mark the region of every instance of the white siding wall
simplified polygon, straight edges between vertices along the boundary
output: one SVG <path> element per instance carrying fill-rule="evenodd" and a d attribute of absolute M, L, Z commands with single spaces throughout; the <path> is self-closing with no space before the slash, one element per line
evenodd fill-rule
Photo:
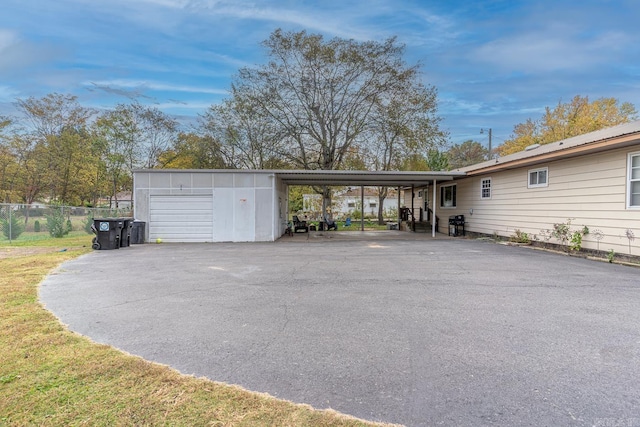
<path fill-rule="evenodd" d="M 585 225 L 592 231 L 599 229 L 606 235 L 599 245 L 600 250 L 607 251 L 611 249 L 618 253 L 629 254 L 629 243 L 624 230 L 631 229 L 638 238 L 632 244 L 632 254 L 640 256 L 640 210 L 626 209 L 627 163 L 627 153 L 637 152 L 640 147 L 634 147 L 541 164 L 536 166 L 478 176 L 457 181 L 457 207 L 453 209 L 439 208 L 438 216 L 443 219 L 440 231 L 446 232 L 447 215 L 464 214 L 467 224 L 467 230 L 509 237 L 517 229 L 539 237 L 541 230 L 552 229 L 554 223 L 566 222 L 568 218 L 572 218 L 573 229 L 577 229 Z M 528 170 L 548 166 L 548 187 L 528 188 Z M 491 199 L 481 199 L 481 179 L 491 178 Z M 592 234 L 583 239 L 583 248 L 596 249 L 598 245 Z"/>
<path fill-rule="evenodd" d="M 274 177 L 272 173 L 263 172 L 173 171 L 143 171 L 134 173 L 134 212 L 136 219 L 147 222 L 147 239 L 161 238 L 166 241 L 181 242 L 272 241 L 281 236 L 278 218 L 278 209 Z M 202 210 L 203 199 L 211 200 L 210 207 L 206 212 Z M 195 229 L 204 231 L 198 234 Z"/>

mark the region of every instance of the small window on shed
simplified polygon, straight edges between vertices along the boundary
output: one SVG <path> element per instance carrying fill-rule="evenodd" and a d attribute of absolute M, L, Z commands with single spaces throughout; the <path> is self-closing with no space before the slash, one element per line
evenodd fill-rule
<path fill-rule="evenodd" d="M 481 198 L 484 199 L 490 199 L 491 197 L 491 178 L 486 178 L 481 180 Z"/>
<path fill-rule="evenodd" d="M 534 169 L 528 171 L 528 188 L 548 187 L 548 168 L 544 167 L 546 168 Z"/>

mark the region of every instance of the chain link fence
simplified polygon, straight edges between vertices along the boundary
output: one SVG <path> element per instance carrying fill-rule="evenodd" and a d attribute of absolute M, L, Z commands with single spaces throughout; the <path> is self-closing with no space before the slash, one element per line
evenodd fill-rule
<path fill-rule="evenodd" d="M 23 204 L 0 204 L 0 241 L 17 241 L 40 240 L 71 235 L 93 234 L 90 228 L 94 218 L 128 217 L 132 217 L 132 211 L 130 207 L 116 209 L 108 208 L 94 208 L 36 204 L 29 205 Z"/>

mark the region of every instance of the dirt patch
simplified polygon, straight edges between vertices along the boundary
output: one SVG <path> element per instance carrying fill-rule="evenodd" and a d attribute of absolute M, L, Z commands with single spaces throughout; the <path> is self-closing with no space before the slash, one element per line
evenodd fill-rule
<path fill-rule="evenodd" d="M 54 252 L 61 250 L 59 248 L 51 247 L 0 247 L 0 259 L 13 258 L 23 257 L 28 256 Z"/>

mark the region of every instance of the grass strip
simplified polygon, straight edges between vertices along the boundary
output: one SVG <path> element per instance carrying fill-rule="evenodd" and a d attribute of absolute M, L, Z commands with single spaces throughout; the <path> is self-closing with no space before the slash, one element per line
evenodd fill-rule
<path fill-rule="evenodd" d="M 250 392 L 240 388 L 182 374 L 166 366 L 146 361 L 138 357 L 126 354 L 109 346 L 97 344 L 84 337 L 69 331 L 49 312 L 42 307 L 37 298 L 38 285 L 49 272 L 61 263 L 89 252 L 90 237 L 84 236 L 46 242 L 34 247 L 0 247 L 0 307 L 0 426 L 122 425 L 221 426 L 354 426 L 381 425 L 363 421 L 329 410 L 319 411 L 307 406 L 276 399 L 265 394 Z"/>

